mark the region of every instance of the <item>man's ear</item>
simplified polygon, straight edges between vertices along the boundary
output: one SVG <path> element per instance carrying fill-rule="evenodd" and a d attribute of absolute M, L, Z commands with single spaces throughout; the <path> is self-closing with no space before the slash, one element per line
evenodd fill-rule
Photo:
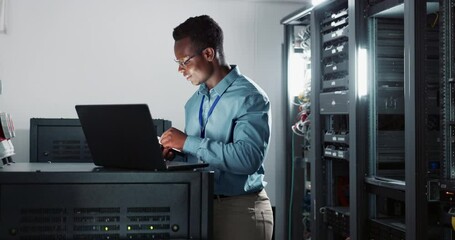
<path fill-rule="evenodd" d="M 216 51 L 212 48 L 207 48 L 203 50 L 202 54 L 207 61 L 211 62 L 215 59 L 216 53 Z"/>

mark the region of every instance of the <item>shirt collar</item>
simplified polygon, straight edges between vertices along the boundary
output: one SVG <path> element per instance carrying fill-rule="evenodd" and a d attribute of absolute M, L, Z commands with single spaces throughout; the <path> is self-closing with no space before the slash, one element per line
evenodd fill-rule
<path fill-rule="evenodd" d="M 241 74 L 238 66 L 236 65 L 230 65 L 231 69 L 227 75 L 216 85 L 213 89 L 220 97 L 226 90 Z M 200 94 L 207 95 L 209 92 L 207 87 L 206 84 L 201 84 L 199 87 L 198 94 Z"/>

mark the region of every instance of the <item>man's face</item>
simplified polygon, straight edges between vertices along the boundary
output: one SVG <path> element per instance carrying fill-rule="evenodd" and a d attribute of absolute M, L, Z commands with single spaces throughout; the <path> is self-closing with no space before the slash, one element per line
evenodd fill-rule
<path fill-rule="evenodd" d="M 184 77 L 194 85 L 199 85 L 207 81 L 210 77 L 212 68 L 210 64 L 205 57 L 201 49 L 197 49 L 192 46 L 192 43 L 189 37 L 176 41 L 175 42 L 174 47 L 174 51 L 177 63 L 179 64 L 178 71 L 183 74 Z"/>

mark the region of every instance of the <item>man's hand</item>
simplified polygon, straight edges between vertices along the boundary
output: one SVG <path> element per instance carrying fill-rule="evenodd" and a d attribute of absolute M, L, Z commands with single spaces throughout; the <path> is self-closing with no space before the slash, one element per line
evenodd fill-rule
<path fill-rule="evenodd" d="M 181 131 L 175 128 L 170 128 L 161 135 L 160 142 L 161 140 L 161 145 L 164 147 L 163 152 L 163 156 L 165 152 L 166 151 L 171 152 L 172 147 L 173 148 L 177 150 L 182 151 L 187 135 Z"/>
<path fill-rule="evenodd" d="M 164 159 L 169 160 L 169 161 L 174 159 L 175 155 L 172 149 L 170 148 L 164 148 L 163 146 L 162 151 L 162 155 Z"/>

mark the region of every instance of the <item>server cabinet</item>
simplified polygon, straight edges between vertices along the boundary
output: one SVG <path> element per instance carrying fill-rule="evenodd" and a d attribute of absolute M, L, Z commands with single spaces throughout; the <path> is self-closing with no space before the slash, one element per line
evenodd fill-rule
<path fill-rule="evenodd" d="M 303 238 L 298 235 L 292 235 L 292 239 L 308 239 L 306 237 L 313 239 L 366 239 L 364 234 L 366 215 L 366 198 L 363 194 L 365 186 L 364 182 L 366 153 L 363 147 L 357 148 L 357 144 L 364 144 L 367 139 L 367 132 L 366 111 L 358 111 L 367 107 L 367 97 L 358 95 L 357 70 L 357 52 L 362 39 L 361 31 L 356 30 L 363 27 L 365 19 L 363 15 L 363 1 L 345 1 L 328 1 L 312 8 L 308 8 L 292 14 L 299 16 L 304 13 L 308 16 L 311 33 L 311 89 L 310 100 L 311 104 L 309 144 L 307 148 L 309 157 L 310 175 L 310 234 Z M 295 182 L 290 185 L 295 187 L 303 182 Z M 287 23 L 282 21 L 287 30 Z M 295 136 L 288 136 L 290 140 Z M 290 223 L 294 228 L 294 221 Z M 295 175 L 291 179 L 297 179 Z"/>
<path fill-rule="evenodd" d="M 312 201 L 315 205 L 313 212 L 314 239 L 365 239 L 365 216 L 363 211 L 366 207 L 363 194 L 366 152 L 362 145 L 366 140 L 367 132 L 362 130 L 366 123 L 366 115 L 362 110 L 367 102 L 366 97 L 359 94 L 358 59 L 357 55 L 362 42 L 362 31 L 364 19 L 362 12 L 364 5 L 362 1 L 329 1 L 315 7 L 312 20 L 314 24 L 313 32 L 313 61 L 319 64 L 313 66 L 312 99 L 318 103 L 313 104 L 314 113 L 312 123 L 314 122 L 312 145 L 312 154 L 314 154 L 314 169 L 312 176 Z"/>
<path fill-rule="evenodd" d="M 135 170 L 109 169 L 87 163 L 15 163 L 0 168 L 0 240 L 27 239 L 175 239 L 212 239 L 213 172 L 201 171 L 156 172 Z"/>
<path fill-rule="evenodd" d="M 405 86 L 404 75 L 404 4 L 386 5 L 387 1 L 375 6 L 369 19 L 369 43 L 371 70 L 370 76 L 372 81 L 371 88 L 370 115 L 370 129 L 371 135 L 369 177 L 366 182 L 371 185 L 369 189 L 369 203 L 370 207 L 368 224 L 370 228 L 368 235 L 370 239 L 387 239 L 391 237 L 404 240 L 406 235 L 405 218 L 405 120 L 404 90 Z M 396 9 L 392 13 L 391 9 Z"/>
<path fill-rule="evenodd" d="M 314 169 L 312 177 L 313 188 L 312 203 L 314 203 L 312 231 L 314 239 L 344 239 L 350 236 L 350 228 L 349 163 L 353 154 L 350 154 L 350 141 L 336 141 L 328 136 L 335 135 L 342 135 L 352 140 L 349 123 L 351 119 L 349 114 L 351 89 L 349 87 L 352 75 L 349 68 L 351 57 L 349 53 L 350 21 L 347 1 L 330 1 L 314 7 L 312 19 L 313 26 L 312 31 L 313 42 L 312 49 L 312 57 L 315 63 L 312 70 L 313 76 L 312 88 L 313 116 L 312 121 L 314 125 L 312 129 L 312 154 L 314 158 Z"/>
<path fill-rule="evenodd" d="M 443 152 L 443 161 L 441 164 L 441 174 L 442 178 L 439 183 L 440 189 L 433 188 L 440 191 L 435 191 L 435 198 L 440 197 L 441 209 L 439 220 L 443 229 L 442 233 L 443 237 L 440 239 L 451 240 L 455 239 L 455 233 L 453 223 L 455 216 L 455 183 L 455 143 L 454 139 L 455 135 L 455 89 L 454 85 L 455 57 L 454 51 L 455 31 L 455 0 L 446 0 L 440 1 L 441 5 L 440 11 L 441 15 L 440 26 L 440 72 L 442 100 L 442 134 L 443 142 L 442 146 Z"/>
<path fill-rule="evenodd" d="M 440 177 L 441 163 L 441 132 L 440 121 L 441 111 L 439 65 L 440 3 L 436 1 L 407 1 L 386 0 L 382 1 L 369 1 L 368 14 L 371 90 L 370 99 L 370 152 L 368 174 L 366 179 L 369 196 L 369 222 L 368 239 L 442 239 L 438 213 L 439 204 L 431 192 L 432 183 Z"/>
<path fill-rule="evenodd" d="M 454 82 L 453 78 L 454 0 L 428 1 L 396 0 L 371 0 L 365 1 L 349 0 L 345 1 L 328 1 L 311 9 L 311 67 L 312 71 L 311 88 L 311 135 L 309 153 L 311 165 L 311 237 L 317 239 L 454 239 L 451 220 L 455 218 L 455 185 L 454 142 Z M 365 94 L 363 83 L 368 86 Z"/>
<path fill-rule="evenodd" d="M 310 117 L 311 113 L 310 108 L 311 104 L 310 100 L 311 84 L 311 67 L 313 63 L 311 57 L 311 22 L 312 6 L 306 6 L 290 14 L 282 19 L 281 23 L 284 27 L 283 62 L 284 75 L 283 77 L 285 85 L 287 99 L 286 104 L 286 123 L 285 127 L 287 152 L 286 161 L 286 213 L 287 225 L 286 233 L 287 239 L 311 239 L 310 221 L 311 199 L 311 189 L 312 185 L 310 180 L 312 164 L 309 155 L 310 145 L 309 141 L 311 137 L 310 132 L 311 127 Z"/>

